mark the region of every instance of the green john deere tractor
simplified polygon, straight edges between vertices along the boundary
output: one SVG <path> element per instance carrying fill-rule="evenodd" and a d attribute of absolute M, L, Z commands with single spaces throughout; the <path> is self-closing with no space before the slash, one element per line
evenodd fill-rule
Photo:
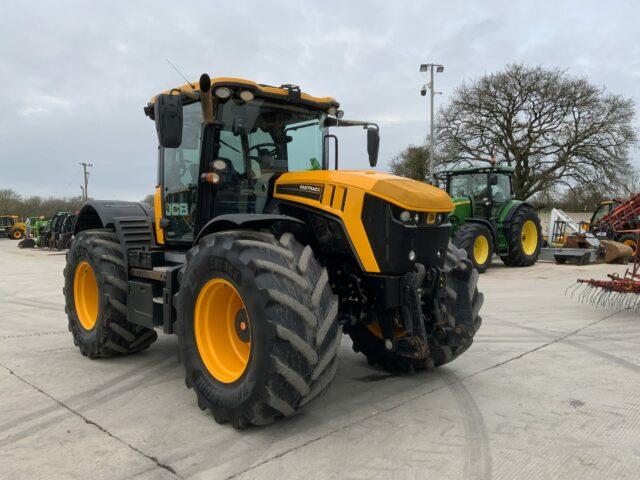
<path fill-rule="evenodd" d="M 446 181 L 446 190 L 453 200 L 455 208 L 450 217 L 453 228 L 452 232 L 453 244 L 467 251 L 468 257 L 480 273 L 484 272 L 491 263 L 493 254 L 498 254 L 505 265 L 517 267 L 531 266 L 537 261 L 542 243 L 540 220 L 533 207 L 527 203 L 513 198 L 512 179 L 513 167 L 491 165 L 445 171 L 440 174 Z"/>

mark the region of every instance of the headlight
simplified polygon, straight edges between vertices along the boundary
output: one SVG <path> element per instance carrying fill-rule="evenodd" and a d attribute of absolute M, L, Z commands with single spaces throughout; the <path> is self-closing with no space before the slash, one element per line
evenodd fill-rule
<path fill-rule="evenodd" d="M 448 218 L 448 213 L 444 212 L 419 212 L 407 210 L 392 205 L 391 208 L 394 219 L 404 224 L 417 226 L 418 225 L 439 225 L 446 222 Z"/>
<path fill-rule="evenodd" d="M 215 170 L 223 171 L 226 170 L 227 166 L 226 162 L 225 161 L 220 159 L 217 159 L 212 162 L 212 165 Z"/>
<path fill-rule="evenodd" d="M 243 101 L 248 102 L 252 101 L 254 99 L 254 95 L 251 91 L 245 90 L 240 92 L 240 97 Z"/>
<path fill-rule="evenodd" d="M 214 92 L 216 97 L 222 99 L 227 99 L 230 97 L 232 92 L 230 88 L 226 87 L 219 87 Z"/>

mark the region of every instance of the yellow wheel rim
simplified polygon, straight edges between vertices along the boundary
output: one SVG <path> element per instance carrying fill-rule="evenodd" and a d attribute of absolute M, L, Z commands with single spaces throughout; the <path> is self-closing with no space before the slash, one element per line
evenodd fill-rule
<path fill-rule="evenodd" d="M 74 289 L 74 302 L 77 315 L 79 322 L 85 330 L 92 330 L 96 323 L 99 311 L 99 292 L 97 282 L 92 268 L 87 261 L 81 261 L 75 269 L 73 291 Z"/>
<path fill-rule="evenodd" d="M 16 240 L 21 238 L 22 236 L 21 232 L 18 230 L 17 230 L 13 232 L 13 238 L 16 239 Z"/>
<path fill-rule="evenodd" d="M 367 327 L 370 331 L 372 333 L 377 337 L 381 339 L 383 339 L 384 338 L 380 327 L 378 324 L 367 324 Z M 406 336 L 406 332 L 400 328 L 394 327 L 394 337 L 401 337 Z"/>
<path fill-rule="evenodd" d="M 489 257 L 490 253 L 489 242 L 487 238 L 483 235 L 478 235 L 474 241 L 473 252 L 475 262 L 479 265 L 483 265 Z"/>
<path fill-rule="evenodd" d="M 223 279 L 215 278 L 207 282 L 201 289 L 196 302 L 194 316 L 194 332 L 199 355 L 208 371 L 215 379 L 223 383 L 231 383 L 239 379 L 244 373 L 249 362 L 251 347 L 251 337 L 250 324 L 244 303 L 236 288 L 229 282 Z"/>
<path fill-rule="evenodd" d="M 538 243 L 538 230 L 534 221 L 532 220 L 527 220 L 524 224 L 522 230 L 521 238 L 522 246 L 523 250 L 526 255 L 532 255 L 535 253 Z"/>

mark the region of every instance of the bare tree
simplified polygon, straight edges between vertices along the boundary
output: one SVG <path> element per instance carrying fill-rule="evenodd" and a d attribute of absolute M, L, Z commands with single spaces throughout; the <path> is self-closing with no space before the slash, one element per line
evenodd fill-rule
<path fill-rule="evenodd" d="M 410 145 L 404 150 L 392 159 L 390 165 L 390 170 L 393 174 L 409 178 L 420 181 L 427 181 L 427 163 L 429 156 L 429 150 L 427 146 L 420 146 Z"/>
<path fill-rule="evenodd" d="M 148 194 L 150 195 L 146 195 L 144 199 L 142 201 L 143 203 L 147 203 L 149 205 L 153 207 L 154 205 L 154 195 L 152 194 Z"/>
<path fill-rule="evenodd" d="M 82 204 L 82 200 L 80 197 L 64 198 L 58 198 L 52 197 L 44 199 L 38 196 L 23 197 L 15 191 L 11 189 L 0 189 L 0 214 L 9 214 L 18 215 L 19 217 L 42 216 L 49 218 L 59 211 L 77 212 Z"/>
<path fill-rule="evenodd" d="M 636 139 L 636 134 L 632 126 L 634 111 L 633 101 L 617 95 L 607 94 L 603 88 L 591 85 L 584 79 L 569 77 L 564 71 L 510 64 L 504 71 L 484 76 L 475 81 L 461 85 L 456 91 L 450 104 L 438 112 L 438 127 L 439 155 L 437 161 L 441 166 L 453 166 L 461 162 L 492 158 L 515 167 L 514 188 L 517 196 L 526 199 L 551 187 L 568 187 L 595 186 L 601 189 L 621 184 L 630 171 L 629 152 Z"/>
<path fill-rule="evenodd" d="M 0 214 L 4 215 L 11 214 L 15 214 L 15 210 L 21 199 L 20 195 L 15 191 L 11 189 L 0 189 Z"/>

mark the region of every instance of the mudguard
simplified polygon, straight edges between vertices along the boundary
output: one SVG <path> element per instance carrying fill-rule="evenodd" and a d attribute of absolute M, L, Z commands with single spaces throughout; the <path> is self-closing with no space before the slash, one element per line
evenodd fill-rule
<path fill-rule="evenodd" d="M 521 208 L 530 208 L 535 211 L 534 207 L 530 204 L 526 202 L 522 201 L 518 201 L 513 204 L 509 209 L 504 216 L 501 221 L 502 225 L 501 226 L 504 234 L 507 235 L 510 230 L 511 226 L 511 220 L 514 214 Z"/>
<path fill-rule="evenodd" d="M 278 222 L 290 222 L 304 225 L 304 222 L 294 217 L 284 215 L 270 214 L 255 214 L 228 214 L 220 215 L 207 222 L 194 239 L 194 245 L 198 243 L 203 236 L 220 231 L 243 228 L 252 228 L 250 229 L 264 228 Z"/>
<path fill-rule="evenodd" d="M 78 218 L 74 230 L 74 235 L 84 230 L 100 228 L 115 228 L 115 219 L 119 217 L 140 217 L 153 219 L 153 210 L 149 205 L 144 203 L 113 200 L 90 200 L 83 204 L 78 214 Z"/>

